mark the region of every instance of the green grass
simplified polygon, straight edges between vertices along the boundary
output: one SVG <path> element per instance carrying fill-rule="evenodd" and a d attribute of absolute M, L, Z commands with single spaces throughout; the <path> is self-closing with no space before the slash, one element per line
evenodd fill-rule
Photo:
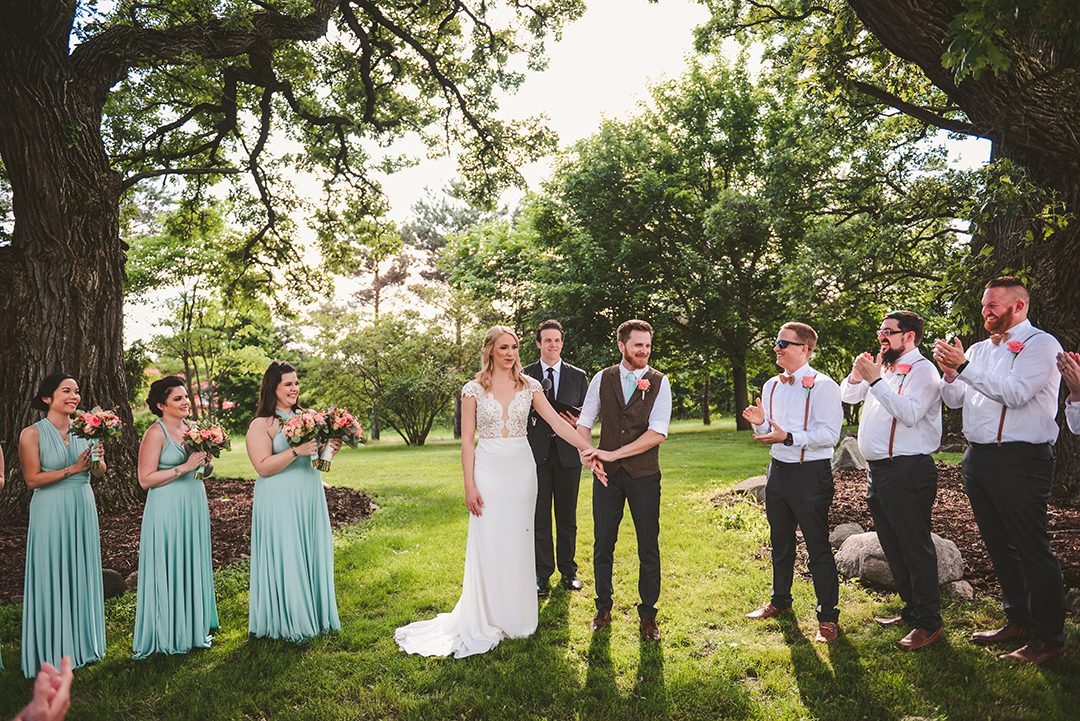
<path fill-rule="evenodd" d="M 427 659 L 400 653 L 393 641 L 394 628 L 451 609 L 459 594 L 467 524 L 461 485 L 458 444 L 443 436 L 418 449 L 389 441 L 339 454 L 328 480 L 374 493 L 380 509 L 371 520 L 336 532 L 336 580 L 343 631 L 302 645 L 246 638 L 247 570 L 242 564 L 217 573 L 220 629 L 210 650 L 138 661 L 130 659 L 134 595 L 107 603 L 108 657 L 76 673 L 72 719 L 719 719 L 898 719 L 909 716 L 956 719 L 1018 718 L 1071 719 L 1080 705 L 1080 659 L 1075 652 L 1042 670 L 1009 666 L 965 640 L 968 632 L 1001 622 L 1000 606 L 993 602 L 945 604 L 948 640 L 918 653 L 903 653 L 893 645 L 903 631 L 878 629 L 871 615 L 898 610 L 899 601 L 844 582 L 841 589 L 841 639 L 825 648 L 814 643 L 813 588 L 803 579 L 795 582 L 796 613 L 781 621 L 747 622 L 742 615 L 769 597 L 770 569 L 761 552 L 769 534 L 762 509 L 742 501 L 715 507 L 709 500 L 749 475 L 764 473 L 768 452 L 726 420 L 706 429 L 696 422 L 679 422 L 661 449 L 663 476 L 661 534 L 663 577 L 659 622 L 665 638 L 659 645 L 639 642 L 635 615 L 637 563 L 633 529 L 627 513 L 616 554 L 614 620 L 611 631 L 592 636 L 586 626 L 593 613 L 591 563 L 591 492 L 584 481 L 579 507 L 578 559 L 586 591 L 574 594 L 558 588 L 541 604 L 539 629 L 531 638 L 505 641 L 490 653 L 466 659 Z M 0 671 L 0 719 L 12 717 L 32 691 L 19 669 L 19 609 L 0 605 L 0 636 L 5 670 Z M 234 451 L 218 461 L 218 475 L 252 476 L 239 438 Z M 1075 647 L 1080 635 L 1070 621 L 1068 642 Z"/>

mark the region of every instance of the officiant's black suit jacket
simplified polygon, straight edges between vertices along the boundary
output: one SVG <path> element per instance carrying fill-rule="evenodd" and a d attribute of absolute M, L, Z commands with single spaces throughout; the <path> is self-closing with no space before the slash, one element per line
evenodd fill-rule
<path fill-rule="evenodd" d="M 551 448 L 551 439 L 555 437 L 560 465 L 566 468 L 581 467 L 580 459 L 578 450 L 561 438 L 556 437 L 548 423 L 533 410 L 531 410 L 527 432 L 530 445 L 533 451 L 535 461 L 539 465 L 546 461 Z M 580 408 L 584 401 L 588 388 L 589 381 L 584 371 L 563 361 L 556 400 Z M 523 370 L 525 374 L 543 382 L 542 364 L 538 361 L 527 366 Z"/>

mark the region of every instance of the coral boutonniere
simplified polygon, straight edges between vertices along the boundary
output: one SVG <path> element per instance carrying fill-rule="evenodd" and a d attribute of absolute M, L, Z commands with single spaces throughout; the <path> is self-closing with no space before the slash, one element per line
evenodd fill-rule
<path fill-rule="evenodd" d="M 809 375 L 801 377 L 801 383 L 802 387 L 806 389 L 807 393 L 808 398 L 810 391 L 814 386 L 816 376 L 810 376 Z"/>
<path fill-rule="evenodd" d="M 642 399 L 645 400 L 645 393 L 650 389 L 651 385 L 650 380 L 643 378 L 637 381 L 637 388 L 641 391 Z"/>
<path fill-rule="evenodd" d="M 1006 345 L 1008 349 L 1012 354 L 1012 364 L 1014 364 L 1017 356 L 1025 347 L 1025 344 L 1021 341 L 1007 341 Z"/>
<path fill-rule="evenodd" d="M 899 364 L 895 366 L 895 372 L 901 376 L 905 376 L 910 373 L 911 369 L 911 364 Z"/>

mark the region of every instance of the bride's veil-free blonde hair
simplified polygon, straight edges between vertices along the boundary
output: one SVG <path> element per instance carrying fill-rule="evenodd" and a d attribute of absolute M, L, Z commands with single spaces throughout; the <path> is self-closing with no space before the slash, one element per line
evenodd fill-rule
<path fill-rule="evenodd" d="M 520 342 L 518 337 L 514 330 L 506 326 L 496 325 L 489 329 L 485 336 L 482 350 L 481 363 L 481 370 L 475 375 L 475 381 L 481 385 L 485 391 L 490 390 L 491 383 L 494 367 L 492 356 L 497 339 L 506 333 L 512 336 L 516 342 Z M 519 357 L 510 370 L 511 377 L 515 379 L 517 389 L 520 390 L 526 383 Z"/>

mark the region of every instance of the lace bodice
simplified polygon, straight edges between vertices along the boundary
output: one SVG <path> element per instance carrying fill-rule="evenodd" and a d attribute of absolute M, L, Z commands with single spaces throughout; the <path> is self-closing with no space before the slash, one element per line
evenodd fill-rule
<path fill-rule="evenodd" d="M 477 434 L 479 438 L 526 438 L 528 416 L 532 405 L 532 393 L 543 390 L 541 384 L 531 377 L 526 377 L 527 386 L 517 392 L 505 412 L 505 420 L 503 406 L 489 391 L 485 391 L 481 385 L 475 381 L 470 381 L 463 387 L 462 397 L 471 396 L 477 398 L 476 419 Z M 503 431 L 505 427 L 506 433 L 504 437 Z"/>

